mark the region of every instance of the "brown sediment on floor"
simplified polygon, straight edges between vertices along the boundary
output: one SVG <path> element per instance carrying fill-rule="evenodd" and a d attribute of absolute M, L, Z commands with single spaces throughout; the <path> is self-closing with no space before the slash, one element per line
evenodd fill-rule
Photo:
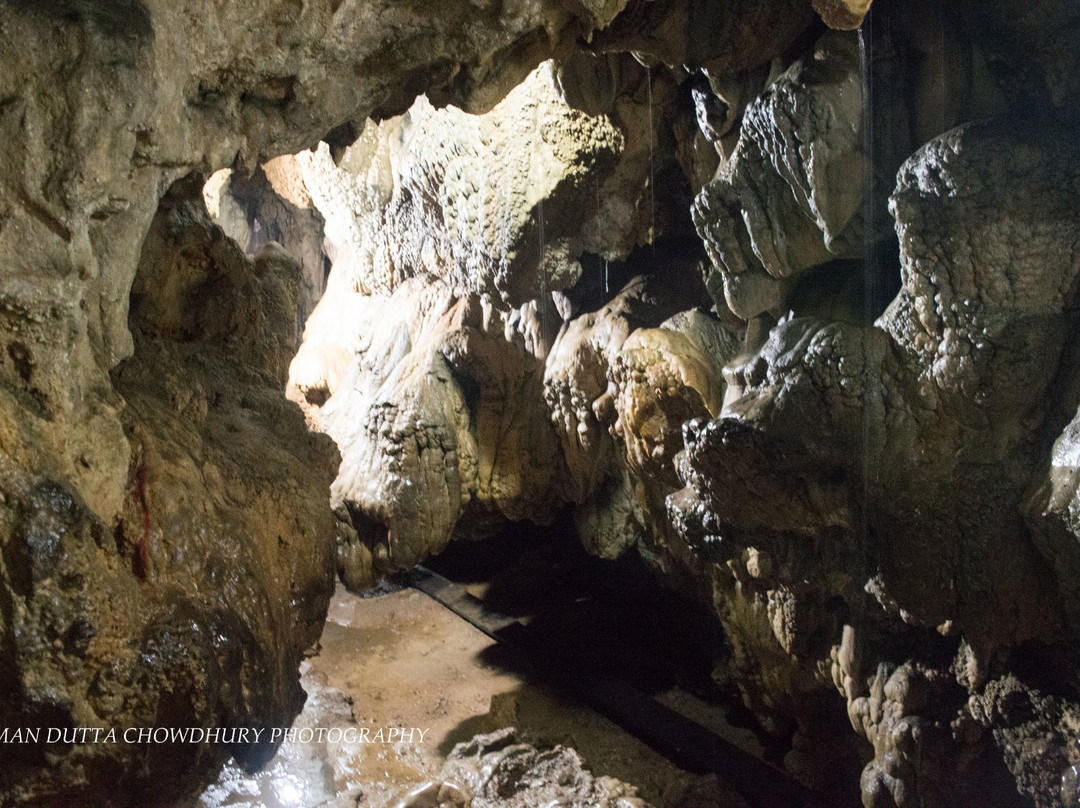
<path fill-rule="evenodd" d="M 231 763 L 201 798 L 205 808 L 260 804 L 272 808 L 300 805 L 309 806 L 381 808 L 392 805 L 414 787 L 437 777 L 453 745 L 509 725 L 517 727 L 522 739 L 542 748 L 560 744 L 577 749 L 594 775 L 614 777 L 638 787 L 641 798 L 657 806 L 740 804 L 714 781 L 684 772 L 622 729 L 562 691 L 535 680 L 512 665 L 502 663 L 494 641 L 418 591 L 407 589 L 362 599 L 338 587 L 317 652 L 304 663 L 301 679 L 309 700 L 293 726 L 295 735 L 262 772 L 249 775 Z M 423 742 L 372 743 L 382 728 L 384 741 L 390 728 L 423 730 Z M 673 693 L 667 697 L 677 703 L 681 697 Z"/>

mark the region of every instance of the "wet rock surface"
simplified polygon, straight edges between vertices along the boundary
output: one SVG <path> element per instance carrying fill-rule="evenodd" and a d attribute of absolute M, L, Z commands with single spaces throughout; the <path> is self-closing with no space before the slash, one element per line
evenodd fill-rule
<path fill-rule="evenodd" d="M 346 132 L 369 115 L 400 114 L 420 93 L 478 110 L 490 108 L 539 63 L 591 26 L 586 9 L 541 2 L 490 4 L 323 2 L 278 5 L 59 0 L 45 3 L 11 2 L 0 6 L 0 129 L 10 146 L 0 164 L 0 453 L 3 459 L 0 665 L 5 726 L 263 725 L 288 722 L 302 704 L 295 671 L 301 650 L 317 638 L 331 585 L 334 522 L 325 497 L 338 460 L 330 442 L 308 433 L 302 418 L 280 393 L 303 317 L 320 288 L 311 231 L 314 222 L 296 198 L 289 208 L 264 195 L 253 216 L 298 256 L 248 240 L 249 259 L 204 218 L 197 186 L 215 169 L 233 167 L 242 179 L 263 160 L 313 144 L 330 131 Z M 259 765 L 272 750 L 196 747 L 184 758 L 124 745 L 20 748 L 0 776 L 4 802 L 98 804 L 106 792 L 116 803 L 145 805 L 193 794 L 231 751 L 247 765 Z M 286 183 L 270 164 L 261 169 L 281 199 Z M 162 199 L 183 179 L 188 185 L 162 205 Z"/>
<path fill-rule="evenodd" d="M 579 805 L 655 805 L 678 808 L 708 805 L 718 808 L 745 808 L 745 803 L 714 781 L 685 773 L 561 689 L 545 684 L 502 655 L 491 639 L 421 593 L 409 588 L 361 598 L 339 588 L 332 600 L 325 633 L 316 652 L 301 664 L 301 682 L 309 698 L 276 756 L 259 772 L 248 773 L 234 760 L 198 799 L 201 806 L 258 805 L 280 808 L 298 804 L 370 808 L 433 806 L 549 805 L 552 800 Z M 389 728 L 415 729 L 411 737 L 386 740 Z"/>
<path fill-rule="evenodd" d="M 196 209 L 201 176 L 228 165 L 250 173 L 261 158 L 302 148 L 353 117 L 400 112 L 423 90 L 484 108 L 520 81 L 576 24 L 573 15 L 539 2 L 492 6 L 345 2 L 287 3 L 270 9 L 257 3 L 13 2 L 0 6 L 0 129 L 11 147 L 0 162 L 0 454 L 3 458 L 0 667 L 3 671 L 3 719 L 6 726 L 262 726 L 289 722 L 303 702 L 295 673 L 300 654 L 320 633 L 333 573 L 333 521 L 325 493 L 338 461 L 331 442 L 309 433 L 299 412 L 281 394 L 303 309 L 297 264 L 275 247 L 249 260 Z M 171 804 L 197 791 L 231 752 L 250 767 L 261 764 L 273 750 L 202 745 L 180 756 L 128 744 L 51 748 L 31 744 L 16 751 L 0 776 L 3 801 L 24 804 Z M 196 206 L 158 202 L 185 176 Z"/>
<path fill-rule="evenodd" d="M 295 673 L 302 651 L 319 637 L 332 580 L 334 528 L 324 496 L 337 455 L 329 440 L 306 431 L 301 413 L 279 394 L 296 338 L 297 267 L 289 256 L 270 248 L 251 261 L 210 222 L 203 208 L 199 183 L 174 187 L 147 237 L 131 301 L 136 351 L 112 375 L 124 443 L 127 487 L 110 524 L 70 485 L 24 474 L 6 453 L 5 598 L 5 720 L 10 726 L 103 727 L 118 731 L 114 742 L 34 745 L 18 749 L 1 777 L 4 799 L 14 803 L 92 805 L 109 800 L 165 805 L 195 794 L 231 754 L 249 768 L 264 764 L 274 747 L 246 738 L 234 744 L 127 742 L 125 729 L 163 727 L 267 727 L 289 723 L 304 701 Z M 162 777 L 171 783 L 168 793 L 156 791 Z"/>
<path fill-rule="evenodd" d="M 601 111 L 589 115 L 566 104 L 551 64 L 543 66 L 485 117 L 418 103 L 405 117 L 369 126 L 335 165 L 327 147 L 298 156 L 311 196 L 325 217 L 333 261 L 326 294 L 309 321 L 303 343 L 290 369 L 290 396 L 304 407 L 312 423 L 335 438 L 344 459 L 333 489 L 334 503 L 353 523 L 338 556 L 345 578 L 354 588 L 368 586 L 377 575 L 410 566 L 439 551 L 457 534 L 483 536 L 508 520 L 546 521 L 566 499 L 584 500 L 619 468 L 566 472 L 559 442 L 600 441 L 604 425 L 554 395 L 588 402 L 603 392 L 607 360 L 589 354 L 618 347 L 607 335 L 583 350 L 558 332 L 563 315 L 613 296 L 614 289 L 575 303 L 573 289 L 582 274 L 582 256 L 602 250 L 616 260 L 654 228 L 649 168 L 672 163 L 652 141 L 648 103 L 655 82 L 658 111 L 672 104 L 665 76 L 653 76 L 630 59 Z M 607 311 L 582 315 L 582 322 L 605 320 L 597 334 L 630 333 L 622 319 L 630 313 L 640 325 L 659 325 L 666 317 L 706 299 L 692 261 L 678 259 L 686 288 L 670 289 L 633 280 Z M 626 543 L 609 528 L 605 541 Z M 598 386 L 582 394 L 577 384 Z"/>
<path fill-rule="evenodd" d="M 586 548 L 605 559 L 636 552 L 670 585 L 713 606 L 732 650 L 715 672 L 789 748 L 785 764 L 809 783 L 860 781 L 864 805 L 1071 805 L 1077 794 L 1077 458 L 1076 297 L 1080 236 L 1076 137 L 1079 10 L 1071 3 L 936 4 L 821 0 L 736 4 L 716 0 L 456 2 L 183 3 L 62 0 L 0 4 L 0 129 L 8 145 L 0 166 L 0 673 L 6 726 L 286 724 L 302 705 L 295 665 L 321 628 L 334 566 L 351 589 L 522 518 L 542 525 L 568 507 Z M 3 800 L 92 804 L 105 792 L 124 805 L 194 794 L 228 755 L 254 768 L 274 750 L 199 745 L 180 758 L 144 746 L 20 747 L 0 775 Z M 232 168 L 228 184 L 202 189 L 212 171 Z M 521 748 L 521 770 L 547 757 Z"/>
<path fill-rule="evenodd" d="M 542 752 L 530 745 L 519 742 L 514 729 L 505 729 L 498 732 L 480 736 L 454 747 L 440 775 L 442 782 L 415 791 L 399 804 L 399 808 L 421 808 L 428 805 L 456 805 L 483 808 L 490 806 L 542 806 L 552 802 L 573 807 L 595 806 L 599 808 L 647 808 L 647 803 L 638 798 L 636 788 L 607 777 L 594 777 L 584 767 L 583 761 L 575 751 L 560 746 Z"/>
<path fill-rule="evenodd" d="M 817 42 L 812 55 L 796 62 L 746 108 L 734 152 L 695 202 L 695 218 L 712 260 L 722 278 L 719 302 L 746 320 L 768 310 L 779 316 L 793 279 L 803 271 L 836 258 L 855 257 L 862 253 L 868 224 L 862 221 L 863 212 L 878 208 L 863 206 L 871 169 L 865 149 L 863 81 L 858 38 L 853 34 L 829 33 Z"/>
<path fill-rule="evenodd" d="M 366 516 L 348 546 L 365 546 L 352 583 L 410 563 L 457 537 L 492 530 L 492 508 L 456 494 L 473 457 L 523 456 L 503 434 L 476 428 L 494 399 L 504 411 L 531 412 L 548 478 L 538 486 L 534 461 L 518 479 L 534 481 L 528 495 L 497 516 L 542 521 L 568 503 L 586 548 L 607 559 L 636 549 L 669 585 L 712 603 L 724 626 L 733 652 L 715 676 L 741 690 L 747 707 L 792 745 L 785 763 L 811 784 L 860 779 L 865 805 L 1053 805 L 1072 762 L 1065 750 L 1076 678 L 1065 672 L 1076 653 L 1070 426 L 1076 409 L 1071 337 L 1078 252 L 1072 140 L 1061 101 L 1048 101 L 1042 113 L 1026 120 L 1000 115 L 1019 88 L 993 80 L 971 66 L 1019 46 L 1022 37 L 999 19 L 990 35 L 966 39 L 952 16 L 885 4 L 861 33 L 808 32 L 798 46 L 771 63 L 735 73 L 713 62 L 675 94 L 688 107 L 652 108 L 650 204 L 663 212 L 697 190 L 692 220 L 706 253 L 688 246 L 686 220 L 651 211 L 634 232 L 612 226 L 586 206 L 580 237 L 507 273 L 541 272 L 525 309 L 507 290 L 529 284 L 503 279 L 480 303 L 491 323 L 501 312 L 530 310 L 536 342 L 525 341 L 529 384 L 512 393 L 501 379 L 513 365 L 497 344 L 515 344 L 506 325 L 489 329 L 486 343 L 415 359 L 432 397 L 407 412 L 414 424 L 440 424 L 438 452 L 395 466 L 388 480 L 451 492 L 450 521 L 394 523 L 359 495 L 387 447 L 345 463 L 335 491 Z M 595 99 L 638 96 L 580 66 L 556 69 L 563 98 L 622 130 L 610 153 L 617 172 L 633 170 L 626 153 L 642 135 Z M 656 158 L 670 148 L 685 175 L 682 198 L 657 194 Z M 1002 687 L 1048 717 L 1014 720 L 981 705 Z M 306 399 L 310 418 L 342 419 L 348 394 L 340 398 L 327 383 Z M 868 8 L 860 4 L 818 4 L 834 28 L 853 28 Z M 537 226 L 572 204 L 553 192 L 526 209 Z M 447 299 L 480 291 L 440 269 L 428 270 Z M 463 382 L 443 368 L 461 355 L 487 366 Z M 648 89 L 671 79 L 655 59 L 663 47 L 637 55 L 648 66 Z M 624 259 L 628 231 L 655 242 Z M 453 334 L 457 320 L 447 319 L 427 332 Z M 664 9 L 626 9 L 660 21 Z M 1044 679 L 1031 672 L 1052 663 L 1059 673 Z M 381 388 L 387 400 L 423 400 Z"/>

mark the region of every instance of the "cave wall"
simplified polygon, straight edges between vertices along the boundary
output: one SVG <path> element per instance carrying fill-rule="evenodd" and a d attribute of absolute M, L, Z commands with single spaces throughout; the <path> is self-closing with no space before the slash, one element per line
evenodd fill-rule
<path fill-rule="evenodd" d="M 328 227 L 329 285 L 291 370 L 290 393 L 342 449 L 343 462 L 332 492 L 342 520 L 338 569 L 354 588 L 513 520 L 546 521 L 571 506 L 584 546 L 607 559 L 637 551 L 667 584 L 712 603 L 732 648 L 716 670 L 769 730 L 791 737 L 785 765 L 815 787 L 857 780 L 864 805 L 1055 805 L 1074 797 L 1077 720 L 1074 494 L 1075 294 L 1080 254 L 1071 51 L 1078 23 L 1072 11 L 1039 6 L 1018 18 L 1008 10 L 880 3 L 859 32 L 806 25 L 752 64 L 691 56 L 699 43 L 660 41 L 671 19 L 694 9 L 632 5 L 582 53 L 541 68 L 487 116 L 415 105 L 406 116 L 370 125 L 337 161 L 326 146 L 297 158 Z M 859 4 L 817 4 L 835 28 L 859 28 Z M 524 97 L 538 93 L 553 107 L 539 114 Z M 635 14 L 652 33 L 625 32 Z M 641 52 L 615 58 L 617 39 Z M 550 160 L 556 140 L 570 158 Z"/>
<path fill-rule="evenodd" d="M 339 457 L 330 439 L 308 432 L 301 412 L 284 398 L 285 375 L 305 316 L 322 288 L 319 236 L 295 259 L 276 245 L 234 244 L 206 214 L 201 184 L 215 169 L 233 168 L 241 179 L 276 154 L 295 152 L 353 121 L 403 111 L 420 92 L 480 110 L 494 103 L 537 64 L 591 24 L 586 9 L 542 2 L 498 3 L 299 2 L 261 3 L 14 0 L 0 4 L 0 124 L 6 145 L 0 158 L 0 465 L 0 582 L 0 713 L 4 727 L 263 727 L 288 725 L 304 702 L 296 671 L 302 652 L 318 638 L 333 583 L 336 523 L 327 500 Z M 0 773 L 0 800 L 6 804 L 176 804 L 196 795 L 230 754 L 249 767 L 266 762 L 274 747 L 246 741 L 171 746 L 146 743 L 47 743 L 15 746 Z M 272 210 L 254 210 L 282 243 L 293 219 L 317 228 L 301 201 L 284 196 Z M 261 172 L 279 190 L 283 178 L 269 166 Z"/>
<path fill-rule="evenodd" d="M 859 777 L 864 805 L 1065 805 L 1076 799 L 1078 573 L 1075 295 L 1080 252 L 1077 157 L 1080 21 L 1069 3 L 895 3 L 854 1 L 589 0 L 456 3 L 330 0 L 265 3 L 13 1 L 1 5 L 0 302 L 0 675 L 5 726 L 270 726 L 288 723 L 302 702 L 295 666 L 320 629 L 335 569 L 353 589 L 516 519 L 543 523 L 570 506 L 586 548 L 606 558 L 638 552 L 668 584 L 713 604 L 732 649 L 716 670 L 768 729 L 793 736 L 786 766 L 814 785 Z M 0 774 L 2 799 L 25 804 L 168 801 L 196 792 L 229 754 L 256 767 L 274 750 L 245 743 L 195 746 L 182 760 L 145 745 L 27 745 Z M 208 194 L 202 183 L 220 168 L 234 173 Z"/>

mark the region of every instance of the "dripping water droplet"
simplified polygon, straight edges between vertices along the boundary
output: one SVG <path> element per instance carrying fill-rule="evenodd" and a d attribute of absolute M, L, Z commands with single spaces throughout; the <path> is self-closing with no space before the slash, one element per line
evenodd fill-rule
<path fill-rule="evenodd" d="M 539 308 L 540 338 L 537 348 L 538 356 L 541 350 L 540 344 L 546 345 L 546 318 L 548 294 L 547 289 L 547 275 L 545 263 L 545 227 L 543 197 L 538 201 L 538 227 L 540 251 L 539 260 L 539 278 L 540 282 L 539 295 Z"/>
<path fill-rule="evenodd" d="M 653 107 L 651 66 L 647 70 L 647 79 L 646 83 L 647 93 L 649 149 L 649 164 L 650 220 L 649 241 L 655 253 L 655 235 L 656 221 L 655 196 L 654 136 L 654 130 Z"/>
<path fill-rule="evenodd" d="M 602 242 L 602 234 L 600 233 L 601 221 L 601 184 L 599 178 L 597 178 L 596 185 L 597 215 L 598 243 Z M 605 256 L 602 282 L 601 307 L 606 301 L 606 297 L 609 291 L 608 282 L 608 269 L 609 261 Z"/>
<path fill-rule="evenodd" d="M 862 213 L 864 242 L 863 248 L 864 317 L 868 327 L 873 325 L 875 299 L 877 295 L 876 282 L 877 273 L 874 264 L 874 168 L 873 155 L 874 149 L 871 100 L 872 92 L 872 44 L 870 36 L 871 18 L 868 14 L 858 32 L 860 61 L 861 119 L 863 130 L 863 147 L 867 174 L 865 182 Z M 870 442 L 872 429 L 870 408 L 864 403 L 862 417 L 862 450 L 859 454 L 862 468 L 862 493 L 863 501 L 861 525 L 863 540 L 861 544 L 865 558 L 869 532 L 868 515 L 868 504 L 870 500 Z M 864 389 L 873 389 L 874 380 L 869 377 L 871 364 L 864 364 Z"/>
<path fill-rule="evenodd" d="M 502 183 L 504 194 L 503 199 L 504 203 L 501 218 L 502 242 L 501 271 L 504 277 L 508 275 L 508 261 L 511 205 L 511 181 L 504 161 L 502 168 Z"/>

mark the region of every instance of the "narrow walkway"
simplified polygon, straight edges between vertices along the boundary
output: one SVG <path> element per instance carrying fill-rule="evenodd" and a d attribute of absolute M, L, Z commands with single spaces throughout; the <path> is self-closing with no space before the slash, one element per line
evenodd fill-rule
<path fill-rule="evenodd" d="M 410 789 L 435 777 L 453 746 L 477 734 L 515 725 L 525 739 L 537 746 L 566 745 L 578 750 L 594 774 L 611 776 L 637 786 L 641 797 L 659 808 L 732 808 L 743 804 L 713 779 L 691 776 L 576 699 L 513 671 L 491 639 L 417 590 L 405 589 L 377 597 L 359 598 L 339 588 L 334 597 L 318 653 L 302 664 L 302 685 L 309 695 L 304 711 L 293 724 L 294 734 L 264 771 L 250 776 L 231 764 L 201 798 L 202 807 L 261 806 L 268 808 L 390 808 Z"/>

